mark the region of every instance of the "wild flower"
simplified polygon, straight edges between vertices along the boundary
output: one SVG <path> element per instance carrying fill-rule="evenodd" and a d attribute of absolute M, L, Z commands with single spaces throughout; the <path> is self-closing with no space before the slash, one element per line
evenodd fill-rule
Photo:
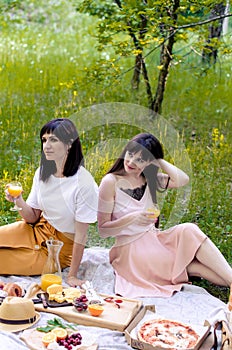
<path fill-rule="evenodd" d="M 220 132 L 218 128 L 213 128 L 212 133 L 212 144 L 213 142 L 212 146 L 218 148 L 223 148 L 221 147 L 226 146 L 224 135 L 221 133 Z"/>

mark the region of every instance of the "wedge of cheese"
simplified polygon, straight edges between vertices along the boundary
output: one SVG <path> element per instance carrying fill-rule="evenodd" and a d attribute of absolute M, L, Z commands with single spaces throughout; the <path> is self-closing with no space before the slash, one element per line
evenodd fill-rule
<path fill-rule="evenodd" d="M 48 300 L 51 301 L 55 300 L 56 294 L 48 294 Z"/>
<path fill-rule="evenodd" d="M 47 288 L 47 292 L 49 295 L 53 294 L 62 293 L 63 289 L 62 285 L 57 284 L 53 284 L 51 285 Z"/>
<path fill-rule="evenodd" d="M 66 301 L 66 299 L 62 293 L 57 293 L 55 296 L 54 300 L 59 303 L 62 303 Z"/>

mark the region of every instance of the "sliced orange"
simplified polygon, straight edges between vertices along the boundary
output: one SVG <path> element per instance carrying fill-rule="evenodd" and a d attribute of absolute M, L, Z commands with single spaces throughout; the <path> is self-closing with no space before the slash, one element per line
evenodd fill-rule
<path fill-rule="evenodd" d="M 47 333 L 42 337 L 42 342 L 45 347 L 46 347 L 51 343 L 56 342 L 57 338 L 56 334 L 51 332 Z"/>
<path fill-rule="evenodd" d="M 57 338 L 57 340 L 61 340 L 66 338 L 68 334 L 67 330 L 63 328 L 59 327 L 55 327 L 57 328 L 54 328 L 51 332 L 55 334 Z"/>
<path fill-rule="evenodd" d="M 92 316 L 100 316 L 104 310 L 104 309 L 101 305 L 97 304 L 91 304 L 89 305 L 88 306 L 88 310 Z"/>

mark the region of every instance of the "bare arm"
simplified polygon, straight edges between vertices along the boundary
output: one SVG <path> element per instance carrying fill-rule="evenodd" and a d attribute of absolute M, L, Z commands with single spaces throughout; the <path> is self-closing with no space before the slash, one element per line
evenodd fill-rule
<path fill-rule="evenodd" d="M 21 195 L 16 199 L 16 204 L 23 210 L 19 210 L 19 213 L 22 218 L 28 223 L 34 224 L 35 223 L 38 221 L 41 214 L 41 210 L 30 207 L 24 200 L 21 193 Z M 6 196 L 6 199 L 11 202 L 13 202 L 13 197 L 9 195 L 7 191 L 5 192 Z"/>
<path fill-rule="evenodd" d="M 115 190 L 116 182 L 113 177 L 108 174 L 103 178 L 99 188 L 99 193 L 98 216 L 98 227 L 100 235 L 103 238 L 116 236 L 121 232 L 122 228 L 127 227 L 133 223 L 137 223 L 140 225 L 145 226 L 149 224 L 154 223 L 154 219 L 152 219 L 147 215 L 150 214 L 146 211 L 138 211 L 132 212 L 118 219 L 112 220 L 112 214 L 114 206 L 114 202 Z"/>
<path fill-rule="evenodd" d="M 75 230 L 76 232 L 74 237 L 74 241 L 72 255 L 71 265 L 69 271 L 69 273 L 67 279 L 67 283 L 73 287 L 80 286 L 86 281 L 79 280 L 77 277 L 78 270 L 82 259 L 86 241 L 87 239 L 87 233 L 89 224 L 87 223 L 76 222 L 75 225 Z"/>
<path fill-rule="evenodd" d="M 165 188 L 167 183 L 168 177 L 170 177 L 168 188 L 176 188 L 184 186 L 189 182 L 189 178 L 187 174 L 183 171 L 182 170 L 163 159 L 157 159 L 152 162 L 152 163 L 160 168 L 164 173 L 158 173 L 158 178 L 163 188 Z"/>

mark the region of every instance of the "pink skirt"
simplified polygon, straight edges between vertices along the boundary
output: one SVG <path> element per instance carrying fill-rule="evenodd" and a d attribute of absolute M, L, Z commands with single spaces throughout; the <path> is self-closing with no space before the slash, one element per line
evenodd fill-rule
<path fill-rule="evenodd" d="M 110 261 L 115 271 L 116 277 L 115 288 L 115 292 L 126 297 L 169 297 L 176 291 L 180 291 L 182 287 L 183 283 L 188 283 L 187 267 L 193 260 L 199 247 L 207 237 L 195 224 L 184 223 L 163 231 L 148 230 L 136 240 L 121 246 L 113 246 L 110 251 Z"/>

